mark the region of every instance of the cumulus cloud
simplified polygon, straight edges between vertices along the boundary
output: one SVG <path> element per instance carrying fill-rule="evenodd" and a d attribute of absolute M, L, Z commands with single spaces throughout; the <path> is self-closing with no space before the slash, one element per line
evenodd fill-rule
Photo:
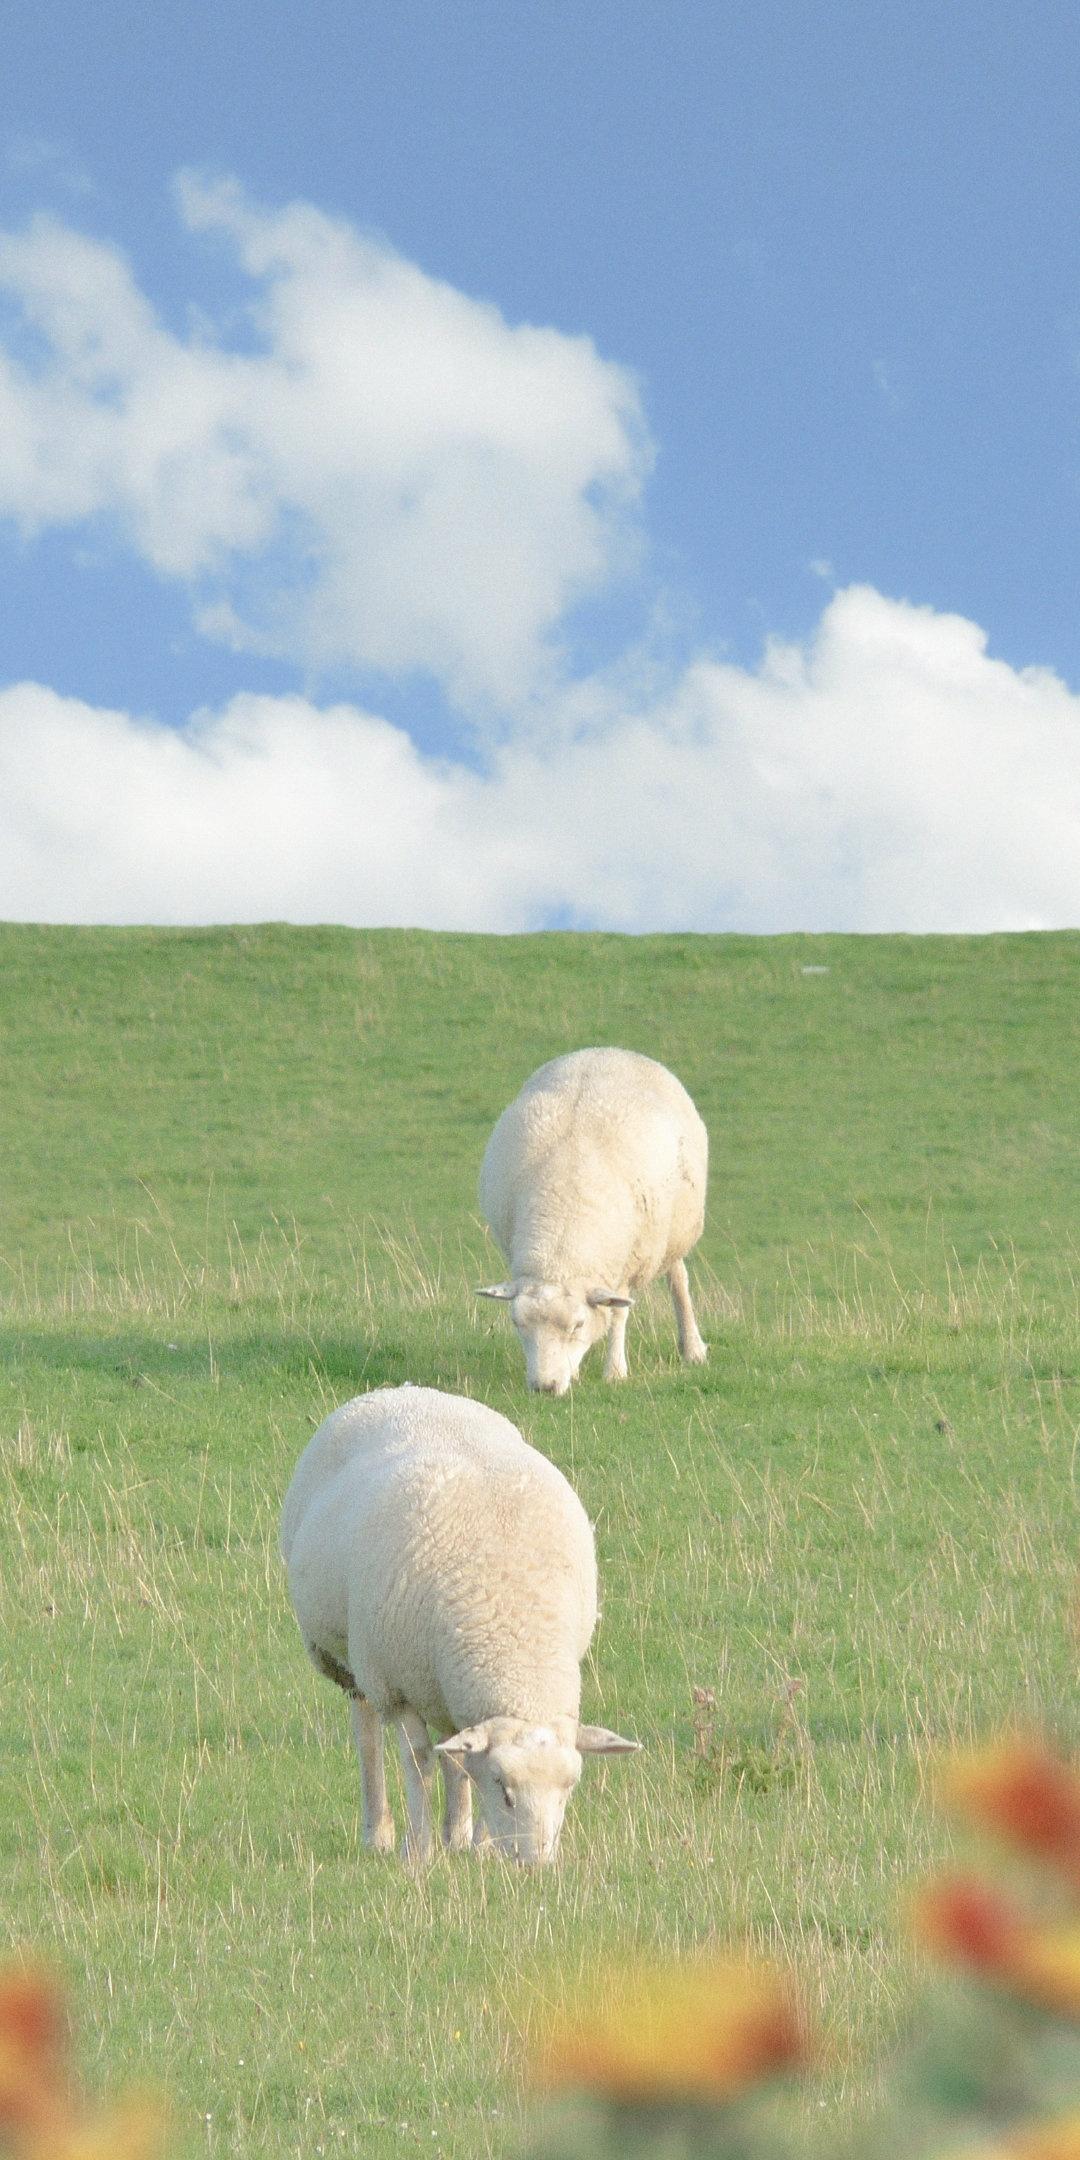
<path fill-rule="evenodd" d="M 976 625 L 854 586 L 833 597 L 806 647 L 773 646 L 753 672 L 700 659 L 660 696 L 595 682 L 556 712 L 548 741 L 504 742 L 481 771 L 422 756 L 404 732 L 348 704 L 319 709 L 303 699 L 240 697 L 177 732 L 21 685 L 0 693 L 0 914 L 18 919 L 164 922 L 265 919 L 515 930 L 560 920 L 627 930 L 693 928 L 971 931 L 1080 925 L 1080 700 L 1048 671 L 1016 671 L 990 657 Z"/>
<path fill-rule="evenodd" d="M 253 205 L 234 182 L 206 182 L 189 173 L 177 186 L 185 226 L 227 250 L 247 281 L 251 301 L 238 335 L 217 334 L 202 318 L 182 337 L 165 325 L 119 250 L 46 215 L 0 237 L 0 286 L 15 314 L 0 344 L 0 511 L 28 533 L 108 518 L 155 570 L 190 587 L 198 625 L 210 636 L 309 666 L 430 672 L 456 700 L 477 709 L 512 706 L 552 678 L 558 627 L 568 608 L 634 558 L 637 496 L 651 457 L 635 384 L 627 371 L 600 358 L 589 338 L 507 323 L 496 307 L 461 294 L 373 239 L 303 203 L 272 214 Z"/>
<path fill-rule="evenodd" d="M 512 930 L 558 921 L 624 929 L 976 930 L 1080 924 L 1080 701 L 1048 671 L 1016 671 L 992 659 L 976 625 L 855 586 L 833 594 L 806 646 L 771 645 L 756 670 L 702 657 L 664 680 L 645 661 L 573 682 L 558 653 L 567 611 L 632 560 L 640 535 L 636 503 L 651 454 L 634 379 L 582 337 L 508 323 L 496 307 L 459 293 L 375 240 L 303 203 L 268 213 L 233 183 L 184 176 L 176 200 L 193 245 L 223 249 L 248 297 L 227 326 L 194 315 L 183 334 L 164 320 L 117 249 L 44 215 L 0 243 L 0 512 L 28 534 L 109 526 L 159 574 L 187 588 L 198 627 L 237 651 L 271 653 L 307 670 L 428 672 L 480 729 L 480 765 L 425 756 L 403 730 L 357 704 L 241 694 L 173 729 L 24 683 L 0 691 L 0 914 L 14 919 L 177 922 L 276 918 Z"/>

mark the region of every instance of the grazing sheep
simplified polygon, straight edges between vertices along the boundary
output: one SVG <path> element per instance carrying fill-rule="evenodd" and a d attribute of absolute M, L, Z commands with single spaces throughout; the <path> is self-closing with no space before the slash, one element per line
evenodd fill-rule
<path fill-rule="evenodd" d="M 581 1503 L 561 1473 L 500 1414 L 474 1400 L 405 1385 L 354 1398 L 325 1419 L 301 1456 L 283 1506 L 281 1545 L 300 1631 L 314 1665 L 348 1692 L 360 1763 L 365 1844 L 388 1851 L 395 1840 L 384 1774 L 382 1721 L 398 1724 L 410 1824 L 407 1852 L 426 1859 L 432 1846 L 431 1795 L 436 1752 L 442 1759 L 446 1786 L 445 1841 L 455 1850 L 469 1844 L 472 1780 L 493 1847 L 521 1861 L 553 1861 L 568 1797 L 581 1774 L 583 1753 L 628 1753 L 639 1744 L 579 1721 L 580 1665 L 596 1623 L 596 1573 L 592 1532 Z M 428 1726 L 447 1735 L 433 1748 Z"/>
<path fill-rule="evenodd" d="M 512 1270 L 512 1280 L 480 1290 L 480 1296 L 507 1301 L 525 1352 L 529 1388 L 558 1395 L 567 1392 L 589 1347 L 608 1330 L 605 1379 L 626 1378 L 625 1337 L 628 1311 L 639 1289 L 666 1272 L 674 1303 L 681 1355 L 692 1364 L 708 1357 L 692 1308 L 685 1258 L 703 1231 L 708 1145 L 706 1129 L 684 1087 L 665 1067 L 642 1054 L 603 1047 L 560 1056 L 535 1072 L 497 1122 L 486 1148 L 478 1188 L 482 1211 Z"/>

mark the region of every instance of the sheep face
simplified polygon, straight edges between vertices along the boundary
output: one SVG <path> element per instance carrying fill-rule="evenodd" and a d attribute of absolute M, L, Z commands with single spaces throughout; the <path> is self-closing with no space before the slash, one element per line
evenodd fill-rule
<path fill-rule="evenodd" d="M 498 1853 L 524 1864 L 550 1864 L 555 1860 L 567 1803 L 581 1775 L 584 1752 L 622 1753 L 636 1750 L 638 1745 L 602 1728 L 581 1726 L 564 1719 L 556 1726 L 531 1726 L 511 1718 L 495 1718 L 440 1743 L 437 1751 L 450 1756 L 472 1777 L 490 1846 Z"/>
<path fill-rule="evenodd" d="M 612 1306 L 627 1306 L 633 1301 L 609 1290 L 532 1282 L 498 1285 L 483 1290 L 478 1294 L 502 1299 L 510 1305 L 511 1318 L 525 1352 L 528 1389 L 560 1396 L 568 1391 L 589 1348 L 608 1331 Z"/>

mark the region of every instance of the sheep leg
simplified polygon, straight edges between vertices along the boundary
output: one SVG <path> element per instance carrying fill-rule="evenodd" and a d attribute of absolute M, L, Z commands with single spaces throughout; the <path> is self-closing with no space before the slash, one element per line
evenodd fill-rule
<path fill-rule="evenodd" d="M 406 1840 L 406 1857 L 413 1862 L 426 1862 L 431 1856 L 433 1841 L 431 1797 L 435 1773 L 435 1755 L 426 1724 L 415 1712 L 406 1709 L 399 1717 L 399 1741 L 409 1818 L 409 1828 Z"/>
<path fill-rule="evenodd" d="M 687 1270 L 683 1259 L 678 1259 L 669 1271 L 668 1278 L 676 1319 L 680 1352 L 686 1362 L 696 1364 L 705 1362 L 708 1354 L 707 1347 L 699 1332 L 692 1304 Z"/>
<path fill-rule="evenodd" d="M 370 1849 L 383 1852 L 392 1851 L 395 1841 L 395 1828 L 388 1802 L 385 1778 L 384 1741 L 381 1717 L 363 1697 L 353 1696 L 350 1702 L 351 1724 L 360 1767 L 363 1817 L 363 1842 Z"/>
<path fill-rule="evenodd" d="M 610 1315 L 604 1371 L 604 1379 L 611 1381 L 624 1379 L 629 1376 L 625 1345 L 626 1330 L 630 1309 L 624 1305 L 609 1307 Z"/>
<path fill-rule="evenodd" d="M 472 1838 L 472 1785 L 468 1774 L 445 1756 L 442 1760 L 442 1770 L 445 1792 L 445 1806 L 443 1826 L 443 1841 L 449 1850 L 455 1852 L 468 1849 Z"/>

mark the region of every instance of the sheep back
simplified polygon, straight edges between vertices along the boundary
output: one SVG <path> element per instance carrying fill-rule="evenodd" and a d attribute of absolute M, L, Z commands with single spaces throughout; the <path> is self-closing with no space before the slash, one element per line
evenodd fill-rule
<path fill-rule="evenodd" d="M 509 1421 L 485 1405 L 429 1389 L 402 1386 L 356 1398 L 327 1417 L 300 1459 L 283 1507 L 281 1541 L 298 1622 L 309 1652 L 324 1671 L 337 1665 L 384 1716 L 407 1706 L 447 1733 L 497 1714 L 544 1721 L 555 1715 L 578 1716 L 581 1662 L 596 1621 L 596 1574 L 592 1532 L 582 1505 L 556 1466 L 529 1446 Z"/>
<path fill-rule="evenodd" d="M 636 1290 L 685 1256 L 702 1234 L 709 1150 L 706 1129 L 686 1089 L 665 1066 L 639 1053 L 613 1048 L 581 1049 L 539 1067 L 498 1120 L 484 1154 L 479 1191 L 481 1209 L 516 1278 L 595 1284 Z"/>

